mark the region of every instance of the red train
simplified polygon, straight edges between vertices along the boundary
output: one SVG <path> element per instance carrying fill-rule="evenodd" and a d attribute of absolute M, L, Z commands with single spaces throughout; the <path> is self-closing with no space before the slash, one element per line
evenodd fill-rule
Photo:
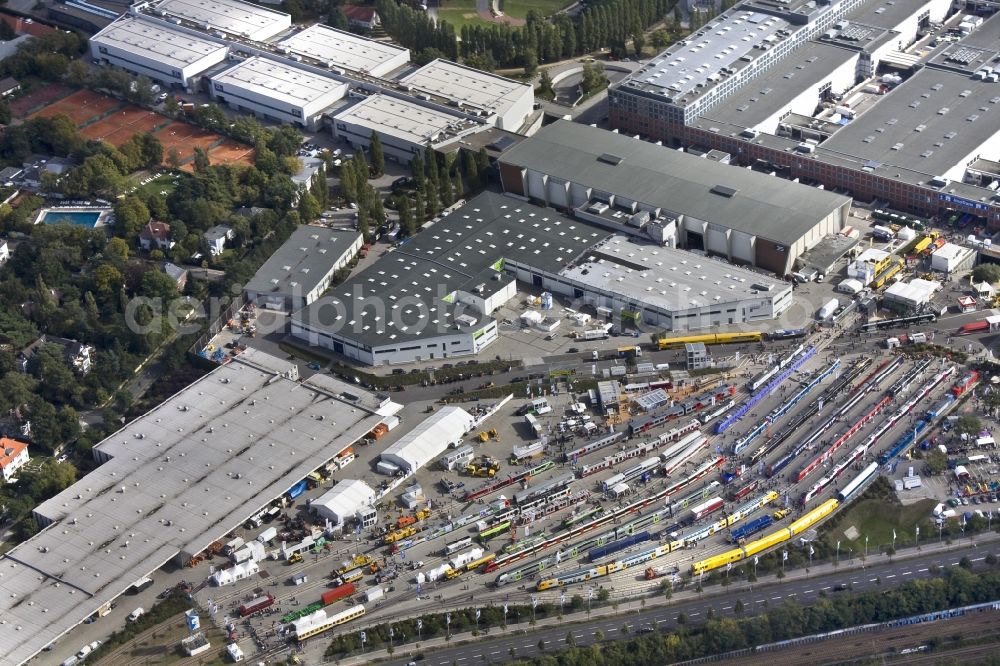
<path fill-rule="evenodd" d="M 954 385 L 951 390 L 952 393 L 956 398 L 961 396 L 978 382 L 979 378 L 979 373 L 976 371 L 971 371 L 960 378 Z"/>
<path fill-rule="evenodd" d="M 253 615 L 271 606 L 275 603 L 275 598 L 269 594 L 264 597 L 256 597 L 238 608 L 239 617 L 245 618 Z"/>

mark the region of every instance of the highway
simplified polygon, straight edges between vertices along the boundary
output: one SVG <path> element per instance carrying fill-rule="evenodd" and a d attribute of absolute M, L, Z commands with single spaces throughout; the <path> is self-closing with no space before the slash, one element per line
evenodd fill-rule
<path fill-rule="evenodd" d="M 509 630 L 500 635 L 476 639 L 471 643 L 431 651 L 425 642 L 423 665 L 442 666 L 455 663 L 465 666 L 475 663 L 499 663 L 511 660 L 512 648 L 518 658 L 539 655 L 539 641 L 543 641 L 547 652 L 565 648 L 567 635 L 571 632 L 576 646 L 584 646 L 595 643 L 595 632 L 602 632 L 606 641 L 627 637 L 622 628 L 627 624 L 631 633 L 639 632 L 644 625 L 653 626 L 660 632 L 676 628 L 678 616 L 683 613 L 691 625 L 703 622 L 713 612 L 716 617 L 735 616 L 734 609 L 738 600 L 744 603 L 744 616 L 765 612 L 768 607 L 791 600 L 804 604 L 812 603 L 822 595 L 848 594 L 834 589 L 841 584 L 856 592 L 892 587 L 914 579 L 934 577 L 934 565 L 942 567 L 957 566 L 963 556 L 969 557 L 975 570 L 985 568 L 984 561 L 989 552 L 1000 552 L 994 543 L 979 548 L 973 545 L 945 553 L 923 553 L 911 558 L 880 562 L 863 569 L 846 569 L 838 571 L 831 564 L 815 568 L 813 575 L 756 587 L 753 591 L 744 582 L 705 598 L 686 600 L 624 616 L 594 618 L 574 624 L 566 620 L 519 635 L 509 635 L 520 629 L 530 629 L 526 619 L 519 625 L 509 625 Z M 411 649 L 386 663 L 404 666 L 418 653 Z M 346 659 L 341 664 L 361 663 L 355 659 Z"/>

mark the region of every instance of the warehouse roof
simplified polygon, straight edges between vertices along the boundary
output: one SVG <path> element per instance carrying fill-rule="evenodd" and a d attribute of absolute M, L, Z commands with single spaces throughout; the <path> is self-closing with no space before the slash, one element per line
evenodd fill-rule
<path fill-rule="evenodd" d="M 289 14 L 238 0 L 160 0 L 148 8 L 157 15 L 175 16 L 198 24 L 200 28 L 218 29 L 231 34 L 245 35 L 253 39 L 268 39 L 291 25 L 291 19 Z"/>
<path fill-rule="evenodd" d="M 342 521 L 345 517 L 354 515 L 358 510 L 366 506 L 370 506 L 375 501 L 376 493 L 362 480 L 341 480 L 328 491 L 310 503 L 310 507 L 317 510 L 321 517 Z"/>
<path fill-rule="evenodd" d="M 251 57 L 212 77 L 212 81 L 223 86 L 221 93 L 225 94 L 225 86 L 231 86 L 271 98 L 275 104 L 290 104 L 301 107 L 332 95 L 342 96 L 346 90 L 347 84 L 322 75 L 271 60 L 257 57 Z"/>
<path fill-rule="evenodd" d="M 931 176 L 943 175 L 964 160 L 984 142 L 1000 132 L 1000 93 L 995 83 L 975 80 L 964 73 L 952 72 L 930 66 L 922 69 L 822 144 L 824 150 L 858 157 L 877 164 L 902 165 Z"/>
<path fill-rule="evenodd" d="M 203 38 L 150 21 L 142 17 L 131 17 L 125 16 L 114 22 L 92 37 L 91 42 L 152 58 L 170 67 L 184 68 L 214 54 L 227 49 L 226 45 Z"/>
<path fill-rule="evenodd" d="M 761 297 L 758 293 L 763 285 L 772 298 L 790 288 L 787 284 L 748 269 L 738 267 L 723 261 L 700 256 L 692 253 L 640 241 L 632 237 L 615 235 L 586 254 L 582 259 L 559 273 L 562 277 L 620 296 L 628 300 L 669 311 L 676 311 Z"/>
<path fill-rule="evenodd" d="M 316 226 L 300 226 L 293 233 L 268 259 L 245 286 L 245 290 L 265 294 L 273 292 L 307 294 L 324 280 L 344 253 L 361 238 L 361 233 Z"/>
<path fill-rule="evenodd" d="M 526 94 L 531 93 L 533 88 L 528 84 L 440 59 L 436 59 L 400 80 L 401 83 L 412 87 L 415 92 L 424 91 L 431 92 L 464 105 L 487 110 L 503 115 Z"/>
<path fill-rule="evenodd" d="M 859 55 L 854 51 L 821 43 L 809 43 L 796 51 L 796 57 L 783 59 L 760 76 L 742 87 L 740 91 L 728 98 L 725 104 L 719 104 L 704 114 L 705 118 L 731 123 L 746 127 L 753 127 L 777 113 L 802 94 L 804 89 L 814 87 L 845 63 Z M 813 102 L 819 102 L 818 93 Z"/>
<path fill-rule="evenodd" d="M 460 442 L 464 436 L 473 426 L 475 419 L 462 408 L 455 406 L 445 406 L 427 418 L 393 444 L 386 448 L 381 455 L 381 459 L 413 472 L 437 458 L 454 442 Z"/>
<path fill-rule="evenodd" d="M 814 227 L 818 221 L 849 202 L 848 197 L 779 179 L 760 173 L 700 158 L 602 129 L 560 120 L 544 128 L 500 157 L 501 163 L 530 168 L 569 182 L 575 182 L 628 199 L 790 245 Z"/>
<path fill-rule="evenodd" d="M 134 583 L 180 553 L 191 554 L 200 551 L 288 489 L 343 448 L 364 436 L 384 418 L 375 411 L 396 411 L 399 406 L 325 375 L 299 382 L 295 365 L 251 349 L 217 368 L 95 446 L 95 457 L 104 464 L 34 510 L 45 529 L 6 554 L 0 565 L 0 665 L 21 664 Z"/>
<path fill-rule="evenodd" d="M 484 192 L 399 247 L 313 303 L 292 315 L 293 319 L 315 329 L 335 332 L 370 346 L 381 346 L 455 332 L 449 296 L 459 289 L 473 290 L 477 284 L 490 285 L 504 258 L 517 259 L 554 274 L 609 234 L 587 223 L 571 219 L 553 210 L 540 207 L 492 192 Z M 381 313 L 374 303 L 383 304 Z"/>
<path fill-rule="evenodd" d="M 380 76 L 384 67 L 401 58 L 404 65 L 409 59 L 408 49 L 386 42 L 369 39 L 320 24 L 315 24 L 291 35 L 277 44 L 295 52 L 300 53 L 348 70 L 373 73 Z"/>
<path fill-rule="evenodd" d="M 334 120 L 360 126 L 386 136 L 395 138 L 401 141 L 424 146 L 454 139 L 464 130 L 480 126 L 479 124 L 443 110 L 423 106 L 409 100 L 378 94 L 374 94 L 334 115 Z"/>

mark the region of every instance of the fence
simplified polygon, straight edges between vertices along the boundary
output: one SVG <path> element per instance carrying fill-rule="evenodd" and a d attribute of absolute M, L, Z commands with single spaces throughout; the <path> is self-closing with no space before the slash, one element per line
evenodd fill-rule
<path fill-rule="evenodd" d="M 235 297 L 231 304 L 222 311 L 217 319 L 209 324 L 206 330 L 192 345 L 187 352 L 195 363 L 200 364 L 208 362 L 209 366 L 214 368 L 216 364 L 199 355 L 200 350 L 204 349 L 209 343 L 227 324 L 230 320 L 237 316 L 239 312 L 247 303 L 246 295 L 241 293 Z"/>

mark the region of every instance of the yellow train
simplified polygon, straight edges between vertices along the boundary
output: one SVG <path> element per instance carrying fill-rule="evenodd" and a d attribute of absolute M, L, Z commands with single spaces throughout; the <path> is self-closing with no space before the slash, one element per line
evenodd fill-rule
<path fill-rule="evenodd" d="M 898 274 L 903 270 L 904 266 L 903 262 L 897 258 L 890 266 L 880 273 L 876 275 L 870 286 L 873 290 L 878 290 L 885 286 L 889 280 Z"/>
<path fill-rule="evenodd" d="M 831 498 L 789 525 L 738 548 L 723 553 L 694 563 L 691 569 L 692 575 L 698 576 L 729 564 L 746 559 L 787 541 L 805 531 L 834 512 L 839 505 L 839 501 Z"/>
<path fill-rule="evenodd" d="M 704 334 L 675 337 L 662 337 L 657 340 L 657 346 L 661 350 L 680 348 L 689 343 L 702 343 L 706 345 L 729 344 L 736 344 L 754 342 L 759 342 L 763 340 L 763 332 L 754 332 L 711 334 Z"/>

